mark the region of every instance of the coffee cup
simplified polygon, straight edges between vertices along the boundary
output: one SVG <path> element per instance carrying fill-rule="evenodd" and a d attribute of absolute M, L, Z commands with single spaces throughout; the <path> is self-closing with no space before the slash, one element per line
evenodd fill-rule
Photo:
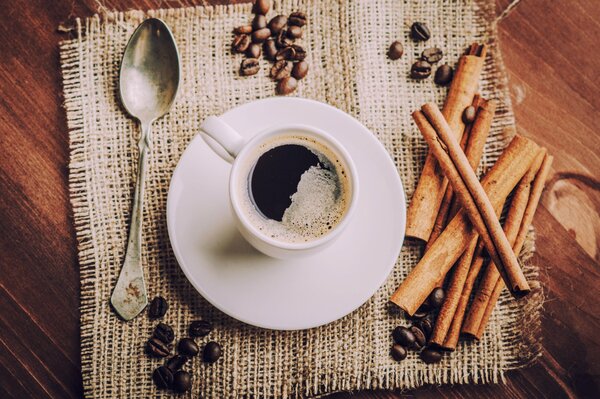
<path fill-rule="evenodd" d="M 354 213 L 359 191 L 358 177 L 351 157 L 341 144 L 328 133 L 311 126 L 299 124 L 273 126 L 247 139 L 217 116 L 209 116 L 201 125 L 201 131 L 213 140 L 209 147 L 232 163 L 229 179 L 229 200 L 236 224 L 242 236 L 258 250 L 269 256 L 286 259 L 313 254 L 329 246 L 339 237 L 350 222 Z M 230 156 L 224 157 L 222 149 Z"/>

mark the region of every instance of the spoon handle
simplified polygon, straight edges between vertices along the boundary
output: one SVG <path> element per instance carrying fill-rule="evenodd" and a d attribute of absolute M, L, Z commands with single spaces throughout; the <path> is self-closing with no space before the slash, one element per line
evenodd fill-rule
<path fill-rule="evenodd" d="M 146 306 L 148 302 L 143 273 L 141 252 L 142 234 L 143 204 L 146 174 L 147 158 L 150 151 L 151 133 L 151 124 L 142 122 L 141 126 L 142 134 L 138 144 L 139 152 L 138 170 L 128 241 L 125 258 L 118 280 L 111 297 L 111 303 L 118 314 L 127 321 L 132 319 L 140 313 Z"/>

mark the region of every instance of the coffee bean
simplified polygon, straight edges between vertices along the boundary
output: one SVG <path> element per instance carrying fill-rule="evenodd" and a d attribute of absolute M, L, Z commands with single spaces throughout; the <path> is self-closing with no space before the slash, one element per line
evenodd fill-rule
<path fill-rule="evenodd" d="M 427 62 L 423 60 L 419 60 L 412 65 L 411 70 L 411 77 L 414 79 L 424 79 L 431 75 L 431 65 Z"/>
<path fill-rule="evenodd" d="M 434 82 L 439 85 L 444 86 L 448 84 L 452 81 L 453 75 L 453 69 L 447 64 L 445 64 L 438 67 L 434 76 Z"/>
<path fill-rule="evenodd" d="M 280 80 L 286 77 L 290 76 L 292 68 L 292 64 L 285 60 L 279 60 L 274 63 L 270 71 L 270 77 L 275 80 Z"/>
<path fill-rule="evenodd" d="M 257 43 L 261 43 L 263 42 L 271 36 L 271 31 L 267 28 L 261 28 L 263 29 L 255 30 L 252 34 L 252 42 Z"/>
<path fill-rule="evenodd" d="M 240 34 L 242 35 L 236 35 L 232 43 L 232 50 L 237 53 L 242 53 L 246 51 L 251 43 L 251 40 L 249 35 L 245 34 Z"/>
<path fill-rule="evenodd" d="M 288 21 L 289 25 L 292 25 L 301 27 L 305 25 L 307 21 L 307 18 L 304 12 L 294 12 L 290 14 Z"/>
<path fill-rule="evenodd" d="M 415 337 L 413 333 L 407 328 L 402 326 L 398 326 L 393 330 L 392 335 L 394 342 L 405 347 L 412 347 L 415 342 Z"/>
<path fill-rule="evenodd" d="M 154 382 L 159 389 L 166 389 L 170 387 L 173 382 L 173 373 L 169 368 L 164 366 L 160 366 L 153 371 L 152 378 Z"/>
<path fill-rule="evenodd" d="M 293 40 L 287 37 L 287 31 L 285 30 L 281 30 L 277 36 L 276 39 L 276 44 L 277 48 L 281 49 L 292 46 L 293 44 Z"/>
<path fill-rule="evenodd" d="M 279 34 L 281 31 L 286 25 L 288 21 L 287 17 L 283 15 L 277 15 L 270 20 L 268 24 L 269 29 L 270 29 L 272 34 L 275 35 Z"/>
<path fill-rule="evenodd" d="M 393 359 L 397 361 L 401 361 L 405 359 L 407 355 L 407 350 L 402 346 L 398 344 L 393 344 L 395 345 L 392 345 L 390 353 Z"/>
<path fill-rule="evenodd" d="M 425 347 L 420 353 L 420 357 L 425 363 L 429 364 L 438 363 L 442 358 L 442 353 L 439 351 L 429 347 Z"/>
<path fill-rule="evenodd" d="M 269 39 L 264 42 L 263 48 L 265 56 L 268 60 L 274 60 L 278 50 L 277 49 L 274 39 Z"/>
<path fill-rule="evenodd" d="M 290 76 L 282 79 L 278 82 L 276 89 L 277 94 L 282 95 L 286 95 L 291 93 L 296 90 L 297 86 L 297 80 L 294 78 Z"/>
<path fill-rule="evenodd" d="M 179 393 L 185 392 L 191 389 L 192 385 L 192 377 L 190 373 L 184 370 L 180 370 L 175 373 L 173 377 L 173 381 L 172 386 L 175 391 Z"/>
<path fill-rule="evenodd" d="M 265 16 L 266 15 L 256 14 L 252 22 L 252 29 L 255 30 L 259 30 L 267 27 L 267 20 Z"/>
<path fill-rule="evenodd" d="M 203 320 L 197 320 L 191 322 L 189 329 L 189 335 L 193 337 L 203 337 L 209 334 L 213 330 L 213 326 L 209 321 Z"/>
<path fill-rule="evenodd" d="M 419 349 L 426 345 L 426 339 L 425 335 L 421 329 L 416 326 L 412 326 L 411 325 L 410 330 L 413 334 L 415 338 L 414 348 Z"/>
<path fill-rule="evenodd" d="M 242 61 L 240 69 L 240 75 L 244 76 L 248 76 L 256 74 L 259 70 L 259 68 L 260 68 L 258 59 L 253 58 L 249 58 Z"/>
<path fill-rule="evenodd" d="M 442 50 L 436 47 L 431 47 L 433 48 L 428 48 L 423 51 L 421 56 L 423 60 L 424 60 L 430 63 L 430 64 L 439 62 L 443 57 L 443 54 Z"/>
<path fill-rule="evenodd" d="M 154 333 L 153 331 L 153 336 L 157 338 L 163 342 L 167 344 L 172 342 L 174 339 L 174 332 L 172 328 L 167 324 L 163 323 L 159 323 L 155 328 Z"/>
<path fill-rule="evenodd" d="M 307 62 L 303 60 L 295 63 L 292 70 L 292 75 L 295 79 L 300 80 L 304 78 L 307 74 L 308 72 L 309 66 Z"/>
<path fill-rule="evenodd" d="M 217 342 L 211 341 L 206 344 L 203 350 L 203 360 L 208 363 L 212 363 L 216 361 L 221 357 L 222 351 L 221 347 Z"/>
<path fill-rule="evenodd" d="M 292 60 L 297 61 L 301 61 L 305 59 L 306 57 L 306 51 L 300 46 L 295 44 L 290 47 L 294 49 L 294 53 L 291 59 Z"/>
<path fill-rule="evenodd" d="M 439 287 L 437 287 L 432 291 L 427 300 L 428 305 L 433 309 L 437 309 L 441 307 L 444 301 L 445 295 L 443 288 Z"/>
<path fill-rule="evenodd" d="M 255 14 L 259 14 L 266 15 L 268 12 L 270 8 L 270 0 L 256 0 L 254 4 L 253 11 Z"/>
<path fill-rule="evenodd" d="M 245 26 L 240 26 L 235 28 L 234 31 L 235 34 L 248 34 L 252 33 L 253 29 L 251 25 L 243 25 Z"/>
<path fill-rule="evenodd" d="M 188 361 L 188 357 L 187 356 L 179 355 L 175 355 L 167 360 L 166 364 L 165 364 L 170 370 L 174 372 L 178 370 Z"/>
<path fill-rule="evenodd" d="M 152 337 L 147 341 L 146 348 L 146 352 L 150 355 L 156 357 L 167 357 L 170 353 L 170 347 L 165 343 L 156 337 Z"/>
<path fill-rule="evenodd" d="M 149 308 L 149 316 L 154 319 L 163 317 L 166 313 L 168 309 L 168 304 L 166 300 L 160 296 L 156 296 L 152 301 Z"/>
<path fill-rule="evenodd" d="M 433 330 L 433 326 L 431 320 L 430 322 L 429 318 L 425 318 L 415 323 L 423 332 L 427 340 L 429 339 Z"/>
<path fill-rule="evenodd" d="M 430 310 L 431 310 L 427 303 L 426 302 L 422 304 L 412 316 L 408 316 L 407 318 L 412 320 L 417 319 L 421 319 L 429 315 Z"/>
<path fill-rule="evenodd" d="M 431 36 L 430 30 L 429 29 L 424 23 L 420 22 L 416 22 L 412 24 L 411 29 L 411 36 L 414 40 L 419 41 L 428 41 Z"/>
<path fill-rule="evenodd" d="M 301 27 L 295 26 L 290 26 L 287 30 L 287 36 L 292 39 L 294 39 L 301 38 L 303 34 L 303 31 Z"/>
<path fill-rule="evenodd" d="M 246 51 L 246 56 L 249 58 L 258 58 L 261 56 L 262 52 L 261 47 L 260 45 L 256 43 L 252 43 L 248 48 Z"/>
<path fill-rule="evenodd" d="M 295 50 L 290 46 L 288 46 L 278 51 L 275 56 L 275 60 L 279 61 L 282 60 L 292 60 L 295 54 Z"/>
<path fill-rule="evenodd" d="M 199 352 L 199 348 L 195 341 L 193 339 L 189 338 L 183 338 L 179 341 L 178 346 L 178 350 L 180 354 L 191 357 L 196 356 Z"/>
<path fill-rule="evenodd" d="M 392 60 L 396 60 L 400 58 L 403 54 L 404 51 L 403 46 L 399 41 L 394 41 L 390 46 L 388 52 L 388 57 Z"/>
<path fill-rule="evenodd" d="M 462 117 L 464 124 L 468 124 L 472 123 L 475 119 L 476 113 L 475 107 L 473 106 L 468 106 L 464 111 Z"/>

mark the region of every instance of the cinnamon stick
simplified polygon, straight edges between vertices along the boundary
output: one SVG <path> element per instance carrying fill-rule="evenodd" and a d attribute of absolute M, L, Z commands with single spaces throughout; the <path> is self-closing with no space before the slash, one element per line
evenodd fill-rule
<path fill-rule="evenodd" d="M 433 155 L 428 153 L 420 178 L 412 198 L 407 214 L 406 237 L 417 239 L 427 242 L 430 238 L 433 227 L 448 184 Z M 487 50 L 486 46 L 475 43 L 470 47 L 469 54 L 461 56 L 443 108 L 443 113 L 456 139 L 459 140 L 464 130 L 462 116 L 464 109 L 470 105 L 476 92 Z"/>
<path fill-rule="evenodd" d="M 430 125 L 421 124 L 421 131 L 429 145 L 430 150 L 436 157 L 445 174 L 451 183 L 460 201 L 470 220 L 480 235 L 487 250 L 514 296 L 521 297 L 527 294 L 530 290 L 516 257 L 495 213 L 494 209 L 486 194 L 459 145 L 453 137 L 449 127 L 438 108 L 434 104 L 428 103 L 421 108 Z"/>
<path fill-rule="evenodd" d="M 446 228 L 391 297 L 390 300 L 412 316 L 435 287 L 435 283 L 443 277 L 462 254 L 473 237 L 476 233 L 463 210 L 460 210 L 457 214 L 448 224 Z M 490 200 L 494 206 L 500 206 L 529 168 L 539 147 L 532 141 L 517 134 L 491 169 L 486 173 L 481 183 Z"/>
<path fill-rule="evenodd" d="M 520 212 L 522 216 L 513 247 L 516 254 L 520 253 L 537 207 L 553 160 L 552 156 L 548 155 L 544 148 L 538 156 L 531 169 L 525 176 L 515 192 L 511 206 L 507 220 L 513 210 Z M 464 334 L 480 339 L 483 334 L 485 327 L 498 300 L 504 285 L 498 274 L 492 269 L 487 270 L 476 295 L 462 330 Z"/>

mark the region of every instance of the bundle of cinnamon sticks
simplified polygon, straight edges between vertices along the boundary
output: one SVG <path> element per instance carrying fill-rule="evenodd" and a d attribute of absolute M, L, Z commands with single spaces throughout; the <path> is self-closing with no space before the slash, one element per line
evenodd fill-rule
<path fill-rule="evenodd" d="M 487 101 L 476 93 L 486 51 L 485 45 L 473 44 L 466 55 L 462 56 L 442 112 L 433 104 L 427 104 L 413 113 L 413 118 L 428 144 L 429 152 L 407 214 L 407 236 L 427 243 L 421 260 L 391 297 L 391 301 L 412 316 L 425 301 L 434 288 L 442 286 L 449 271 L 454 270 L 447 284 L 445 300 L 439 312 L 429 344 L 447 350 L 455 350 L 460 334 L 480 339 L 504 285 L 517 299 L 528 294 L 530 288 L 517 259 L 536 210 L 552 161 L 546 150 L 527 138 L 516 135 L 493 166 L 480 181 L 476 173 L 490 129 L 496 106 L 494 101 Z M 462 116 L 467 106 L 473 106 L 476 110 L 475 120 L 469 124 L 464 123 Z M 499 218 L 504 206 L 509 209 L 502 228 Z M 473 300 L 469 308 L 469 299 L 473 293 Z M 512 191 L 512 199 L 506 203 Z M 479 275 L 480 283 L 475 287 Z"/>

